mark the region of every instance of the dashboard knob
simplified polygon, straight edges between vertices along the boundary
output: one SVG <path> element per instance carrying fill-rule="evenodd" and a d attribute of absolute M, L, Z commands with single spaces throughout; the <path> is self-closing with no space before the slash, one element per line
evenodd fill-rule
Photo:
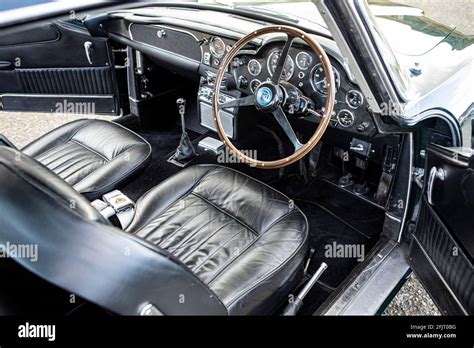
<path fill-rule="evenodd" d="M 247 78 L 243 76 L 240 76 L 238 79 L 238 85 L 240 89 L 247 89 L 249 85 L 249 82 Z"/>
<path fill-rule="evenodd" d="M 157 31 L 157 37 L 160 38 L 160 39 L 165 37 L 166 35 L 166 31 L 162 29 L 161 29 Z"/>

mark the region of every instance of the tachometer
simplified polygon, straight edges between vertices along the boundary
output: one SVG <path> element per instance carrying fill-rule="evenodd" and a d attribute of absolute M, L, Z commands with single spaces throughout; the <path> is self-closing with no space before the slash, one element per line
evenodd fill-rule
<path fill-rule="evenodd" d="M 296 64 L 298 68 L 302 70 L 306 70 L 311 66 L 312 62 L 312 57 L 306 52 L 300 52 L 296 57 Z"/>
<path fill-rule="evenodd" d="M 213 37 L 212 39 L 211 37 L 209 44 L 209 48 L 211 53 L 215 58 L 219 58 L 219 59 L 223 57 L 226 51 L 226 46 L 223 40 L 218 37 Z"/>
<path fill-rule="evenodd" d="M 276 69 L 281 54 L 281 50 L 277 50 L 277 51 L 272 52 L 268 58 L 267 63 L 267 68 L 269 72 L 269 73 L 272 77 Z M 294 72 L 294 62 L 292 58 L 288 55 L 284 65 L 283 71 L 281 77 L 283 80 L 288 81 L 292 76 Z"/>
<path fill-rule="evenodd" d="M 325 73 L 323 67 L 321 63 L 320 63 L 315 66 L 311 72 L 311 77 L 310 81 L 313 88 L 321 94 L 326 95 L 327 93 L 327 83 Z M 340 85 L 340 76 L 338 71 L 333 67 L 334 75 L 336 84 L 335 89 L 336 87 L 336 93 Z"/>

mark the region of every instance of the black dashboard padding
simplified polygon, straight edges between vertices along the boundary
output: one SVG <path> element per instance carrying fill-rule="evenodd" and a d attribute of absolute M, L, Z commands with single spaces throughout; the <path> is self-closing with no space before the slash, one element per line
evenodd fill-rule
<path fill-rule="evenodd" d="M 132 24 L 130 29 L 133 40 L 150 45 L 163 50 L 170 52 L 170 53 L 183 56 L 198 62 L 201 62 L 202 57 L 201 48 L 198 43 L 198 40 L 188 33 L 167 28 L 168 27 L 153 26 L 136 24 Z M 163 37 L 159 38 L 157 34 L 161 29 L 166 33 Z"/>

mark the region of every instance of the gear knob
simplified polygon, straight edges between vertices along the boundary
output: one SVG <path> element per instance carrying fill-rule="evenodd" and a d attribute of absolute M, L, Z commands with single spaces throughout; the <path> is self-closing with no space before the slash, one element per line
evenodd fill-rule
<path fill-rule="evenodd" d="M 184 114 L 185 112 L 186 104 L 186 100 L 184 98 L 180 98 L 176 100 L 176 105 L 177 103 L 178 110 L 180 114 Z"/>

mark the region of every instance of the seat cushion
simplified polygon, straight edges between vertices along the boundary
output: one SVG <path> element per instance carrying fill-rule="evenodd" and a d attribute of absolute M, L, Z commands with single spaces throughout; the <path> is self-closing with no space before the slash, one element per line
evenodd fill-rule
<path fill-rule="evenodd" d="M 300 210 L 285 196 L 268 186 L 236 171 L 224 167 L 211 165 L 199 165 L 184 170 L 165 181 L 144 195 L 137 203 L 135 218 L 127 230 L 167 251 L 183 263 L 210 288 L 228 309 L 229 314 L 269 314 L 285 298 L 299 280 L 303 263 L 307 250 L 307 220 Z"/>
<path fill-rule="evenodd" d="M 79 120 L 67 124 L 55 129 L 24 147 L 22 151 L 40 162 L 58 175 L 75 189 L 90 199 L 94 199 L 116 188 L 128 180 L 149 163 L 151 152 L 151 146 L 141 137 L 120 125 L 112 122 L 100 120 Z"/>

